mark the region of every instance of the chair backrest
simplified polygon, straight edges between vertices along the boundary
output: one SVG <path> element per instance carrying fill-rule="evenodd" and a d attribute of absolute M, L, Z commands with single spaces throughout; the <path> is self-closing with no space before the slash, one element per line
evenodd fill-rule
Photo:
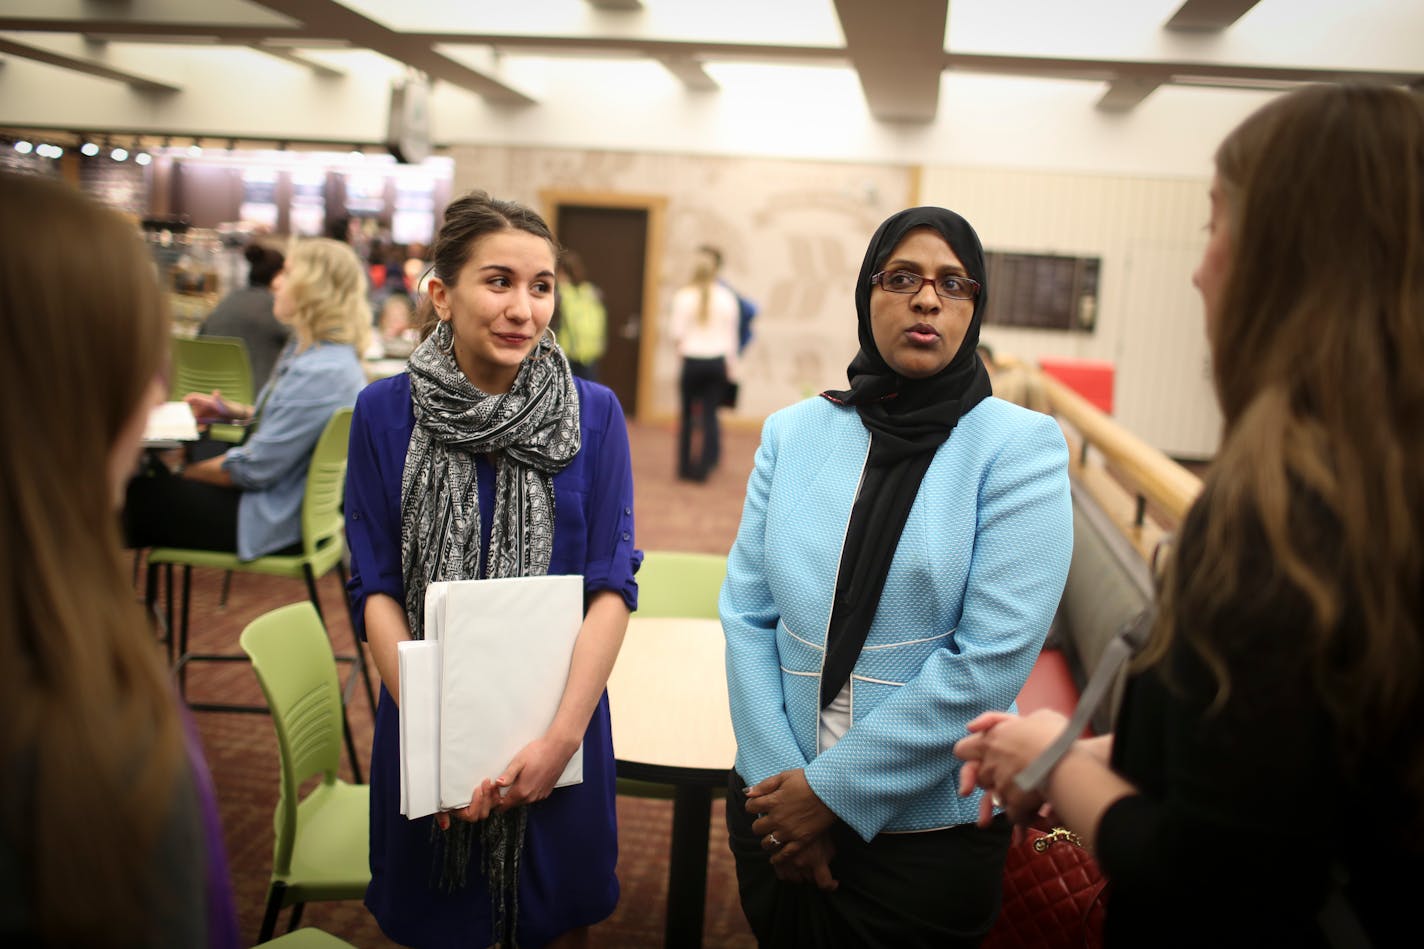
<path fill-rule="evenodd" d="M 250 659 L 268 704 L 277 734 L 281 770 L 280 791 L 275 823 L 274 873 L 288 874 L 297 827 L 298 792 L 305 781 L 320 774 L 325 785 L 336 782 L 343 738 L 341 698 L 336 663 L 327 633 L 313 605 L 307 600 L 268 612 L 249 623 L 240 636 L 240 645 Z"/>
<path fill-rule="evenodd" d="M 225 398 L 237 402 L 251 404 L 254 400 L 251 364 L 245 343 L 241 339 L 232 337 L 200 337 L 196 338 L 174 337 L 172 341 L 173 367 L 169 398 L 175 401 L 192 392 L 210 393 L 218 389 Z"/>
<path fill-rule="evenodd" d="M 302 534 L 304 555 L 310 558 L 321 547 L 340 535 L 345 527 L 341 508 L 347 464 L 349 435 L 353 410 L 349 407 L 336 410 L 328 421 L 314 448 L 308 473 L 302 509 Z"/>
<path fill-rule="evenodd" d="M 639 586 L 638 615 L 649 617 L 674 617 L 715 618 L 719 616 L 718 599 L 726 571 L 726 557 L 721 555 L 677 551 L 649 550 L 636 576 Z"/>

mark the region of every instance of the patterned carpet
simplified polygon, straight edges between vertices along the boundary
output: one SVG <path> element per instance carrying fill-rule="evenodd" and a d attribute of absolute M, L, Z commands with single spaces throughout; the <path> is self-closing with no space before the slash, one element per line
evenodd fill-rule
<path fill-rule="evenodd" d="M 726 553 L 734 537 L 757 440 L 755 431 L 725 431 L 723 464 L 704 485 L 675 480 L 675 434 L 670 426 L 630 425 L 635 481 L 638 546 L 645 549 L 673 549 Z M 253 943 L 259 930 L 272 858 L 272 816 L 277 794 L 277 751 L 270 719 L 263 715 L 203 713 L 195 715 L 215 781 L 244 939 Z M 666 904 L 667 855 L 672 817 L 670 801 L 622 797 L 618 801 L 621 901 L 611 918 L 593 928 L 593 945 L 599 949 L 636 949 L 661 946 Z M 304 586 L 299 582 L 235 573 L 227 606 L 218 607 L 222 573 L 196 569 L 193 576 L 193 650 L 233 653 L 240 630 L 252 619 L 273 608 L 306 598 Z M 722 801 L 713 803 L 704 944 L 709 949 L 751 949 L 755 944 L 737 902 L 734 870 L 726 845 Z M 208 663 L 193 667 L 188 676 L 188 695 L 191 701 L 261 702 L 261 696 L 249 666 L 241 663 Z M 359 901 L 309 904 L 302 925 L 318 926 L 360 947 L 392 947 Z M 338 652 L 350 652 L 352 636 L 335 573 L 320 582 L 322 605 Z M 371 742 L 371 714 L 359 689 L 348 711 L 364 770 Z M 284 931 L 287 917 L 284 913 L 277 932 Z"/>

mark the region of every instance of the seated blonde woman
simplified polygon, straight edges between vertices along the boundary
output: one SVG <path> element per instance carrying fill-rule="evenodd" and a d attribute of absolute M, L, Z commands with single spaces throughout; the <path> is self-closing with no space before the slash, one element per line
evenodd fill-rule
<path fill-rule="evenodd" d="M 273 281 L 275 316 L 292 327 L 292 337 L 253 406 L 227 402 L 220 392 L 185 396 L 199 422 L 237 422 L 252 426 L 244 443 L 218 456 L 171 471 L 157 463 L 148 464 L 129 484 L 125 508 L 125 529 L 130 547 L 164 546 L 236 552 L 244 561 L 291 548 L 301 542 L 300 512 L 311 455 L 324 426 L 337 409 L 352 406 L 365 381 L 360 358 L 369 331 L 365 271 L 351 247 L 326 238 L 295 242 L 283 270 Z"/>

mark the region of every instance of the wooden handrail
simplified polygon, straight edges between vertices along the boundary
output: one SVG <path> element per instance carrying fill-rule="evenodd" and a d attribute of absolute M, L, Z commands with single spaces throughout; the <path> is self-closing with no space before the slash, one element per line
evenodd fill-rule
<path fill-rule="evenodd" d="M 1051 413 L 1072 426 L 1085 444 L 1097 450 L 1104 458 L 1114 474 L 1142 499 L 1149 503 L 1169 521 L 1172 527 L 1179 524 L 1200 491 L 1200 479 L 1157 449 L 1122 427 L 1065 384 L 1048 374 L 1035 370 L 1037 380 Z"/>

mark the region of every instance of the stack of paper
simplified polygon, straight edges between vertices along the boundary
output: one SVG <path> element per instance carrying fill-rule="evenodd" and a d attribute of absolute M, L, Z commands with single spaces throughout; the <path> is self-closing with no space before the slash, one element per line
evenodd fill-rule
<path fill-rule="evenodd" d="M 147 443 L 160 443 L 198 440 L 199 435 L 192 410 L 184 401 L 162 403 L 152 408 L 142 440 Z"/>
<path fill-rule="evenodd" d="M 573 647 L 582 622 L 583 580 L 579 575 L 432 582 L 425 597 L 425 640 L 399 644 L 402 814 L 412 819 L 469 804 L 475 787 L 486 779 L 496 779 L 525 745 L 544 734 L 553 720 L 566 685 Z M 577 749 L 555 786 L 579 783 L 582 779 L 582 747 Z"/>

